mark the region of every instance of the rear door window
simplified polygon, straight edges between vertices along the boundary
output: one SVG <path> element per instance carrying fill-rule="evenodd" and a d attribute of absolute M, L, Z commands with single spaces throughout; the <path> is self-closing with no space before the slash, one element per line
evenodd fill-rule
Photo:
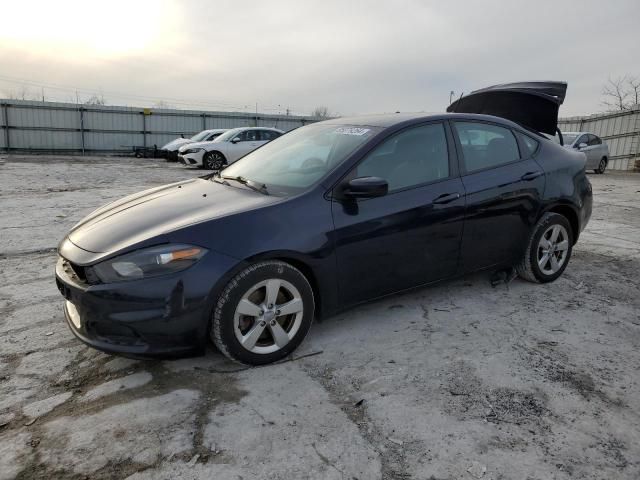
<path fill-rule="evenodd" d="M 495 125 L 478 122 L 459 122 L 455 121 L 453 126 L 462 147 L 464 168 L 466 172 L 473 172 L 510 163 L 520 159 L 520 154 L 515 136 L 510 129 Z"/>
<path fill-rule="evenodd" d="M 600 138 L 594 135 L 590 135 L 588 145 L 591 146 L 599 145 L 602 143 Z"/>
<path fill-rule="evenodd" d="M 261 141 L 270 141 L 280 136 L 279 132 L 274 131 L 270 130 L 261 130 L 260 133 L 261 137 Z"/>

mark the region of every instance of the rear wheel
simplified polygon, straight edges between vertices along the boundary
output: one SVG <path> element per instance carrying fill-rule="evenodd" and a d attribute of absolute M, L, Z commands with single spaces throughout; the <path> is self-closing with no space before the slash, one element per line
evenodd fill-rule
<path fill-rule="evenodd" d="M 219 152 L 213 151 L 215 152 L 208 152 L 204 154 L 203 161 L 203 167 L 210 170 L 220 170 L 226 165 L 226 160 L 224 156 Z"/>
<path fill-rule="evenodd" d="M 605 172 L 607 165 L 607 161 L 606 157 L 603 157 L 600 162 L 598 168 L 593 171 L 598 174 L 602 174 Z"/>
<path fill-rule="evenodd" d="M 573 237 L 571 226 L 568 220 L 562 215 L 555 213 L 546 213 L 539 221 L 534 228 L 527 247 L 523 260 L 516 268 L 521 278 L 529 281 L 543 283 L 554 281 L 564 272 L 572 253 Z"/>
<path fill-rule="evenodd" d="M 257 365 L 269 363 L 282 359 L 296 349 L 308 332 L 314 315 L 314 300 L 312 288 L 303 274 L 293 266 L 281 261 L 265 261 L 247 267 L 230 281 L 219 298 L 214 310 L 210 335 L 215 346 L 228 358 L 246 364 Z"/>

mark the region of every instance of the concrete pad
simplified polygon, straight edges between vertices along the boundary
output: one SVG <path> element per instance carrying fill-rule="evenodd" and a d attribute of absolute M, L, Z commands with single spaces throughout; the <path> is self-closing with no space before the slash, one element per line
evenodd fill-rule
<path fill-rule="evenodd" d="M 111 463 L 135 462 L 147 466 L 167 457 L 190 450 L 193 445 L 195 416 L 193 410 L 200 395 L 196 390 L 176 390 L 165 395 L 143 398 L 111 406 L 93 414 L 61 417 L 44 425 L 41 446 L 42 461 L 51 469 L 62 469 L 80 473 L 89 474 L 98 470 Z"/>
<path fill-rule="evenodd" d="M 48 413 L 60 405 L 66 402 L 72 396 L 72 392 L 66 392 L 38 401 L 28 404 L 23 407 L 23 415 L 30 417 L 38 417 Z"/>
<path fill-rule="evenodd" d="M 53 281 L 54 248 L 66 230 L 91 210 L 111 200 L 145 188 L 200 175 L 201 171 L 162 162 L 37 157 L 37 164 L 8 157 L 0 172 L 0 407 L 0 449 L 0 478 L 72 478 L 193 479 L 227 478 L 446 479 L 606 479 L 637 480 L 640 476 L 640 349 L 640 299 L 638 295 L 640 263 L 640 175 L 589 175 L 594 187 L 594 212 L 562 277 L 552 284 L 538 285 L 517 280 L 491 288 L 488 273 L 480 273 L 367 304 L 314 324 L 298 354 L 323 350 L 322 354 L 282 365 L 245 369 L 210 349 L 204 357 L 174 361 L 134 361 L 97 352 L 79 343 L 67 329 L 62 313 L 62 300 Z"/>
<path fill-rule="evenodd" d="M 146 384 L 152 380 L 152 375 L 147 372 L 139 372 L 127 376 L 109 381 L 95 387 L 88 391 L 85 395 L 81 397 L 81 401 L 84 402 L 92 401 L 111 394 L 139 387 Z"/>

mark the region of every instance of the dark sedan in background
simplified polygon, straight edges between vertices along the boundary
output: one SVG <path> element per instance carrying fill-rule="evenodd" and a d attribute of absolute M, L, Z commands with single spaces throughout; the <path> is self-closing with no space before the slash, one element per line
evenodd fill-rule
<path fill-rule="evenodd" d="M 99 209 L 77 224 L 61 242 L 55 278 L 65 300 L 65 313 L 70 329 L 82 341 L 104 351 L 143 355 L 203 352 L 208 338 L 229 358 L 252 365 L 275 361 L 291 353 L 304 338 L 313 319 L 371 299 L 478 270 L 515 267 L 522 278 L 536 282 L 554 281 L 566 269 L 574 245 L 591 214 L 591 186 L 585 175 L 585 155 L 561 147 L 540 133 L 555 133 L 558 109 L 564 98 L 566 83 L 533 82 L 498 86 L 474 92 L 451 105 L 447 114 L 395 114 L 330 120 L 299 128 L 248 154 L 222 172 L 153 189 L 124 198 Z"/>

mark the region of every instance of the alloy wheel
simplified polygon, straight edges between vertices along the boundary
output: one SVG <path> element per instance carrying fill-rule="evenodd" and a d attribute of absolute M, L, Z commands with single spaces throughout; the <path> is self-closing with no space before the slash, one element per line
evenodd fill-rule
<path fill-rule="evenodd" d="M 291 341 L 298 331 L 303 320 L 304 305 L 301 294 L 295 286 L 282 279 L 273 278 L 258 283 L 246 291 L 236 307 L 234 318 L 234 329 L 236 338 L 243 348 L 253 353 L 260 354 L 267 354 L 275 352 L 285 347 Z"/>
<path fill-rule="evenodd" d="M 206 155 L 205 161 L 206 163 L 206 168 L 212 170 L 221 170 L 224 165 L 224 157 L 220 153 L 214 152 Z"/>
<path fill-rule="evenodd" d="M 605 171 L 606 167 L 606 160 L 604 159 L 603 158 L 600 162 L 598 171 L 602 174 Z"/>
<path fill-rule="evenodd" d="M 569 247 L 569 236 L 565 226 L 558 224 L 554 224 L 547 229 L 540 238 L 537 250 L 537 258 L 538 266 L 544 275 L 552 275 L 559 271 L 567 260 Z"/>

